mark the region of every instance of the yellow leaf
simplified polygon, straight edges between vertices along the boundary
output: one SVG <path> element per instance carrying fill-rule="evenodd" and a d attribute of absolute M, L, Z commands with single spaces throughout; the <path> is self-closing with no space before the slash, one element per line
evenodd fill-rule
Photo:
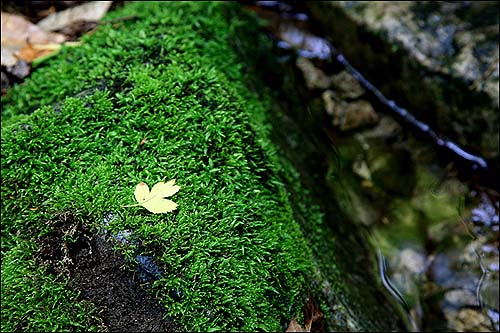
<path fill-rule="evenodd" d="M 160 182 L 154 185 L 150 192 L 148 185 L 141 181 L 136 187 L 134 193 L 135 198 L 139 204 L 151 212 L 157 214 L 171 212 L 177 208 L 178 204 L 166 198 L 172 196 L 180 190 L 180 186 L 175 185 L 175 179 L 165 182 Z"/>

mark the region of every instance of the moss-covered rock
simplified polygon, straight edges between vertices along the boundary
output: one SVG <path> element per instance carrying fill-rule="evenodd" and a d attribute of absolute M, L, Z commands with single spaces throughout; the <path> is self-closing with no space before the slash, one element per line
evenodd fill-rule
<path fill-rule="evenodd" d="M 72 271 L 91 256 L 109 252 L 102 250 L 103 239 L 114 244 L 128 261 L 126 265 L 132 271 L 141 266 L 150 278 L 145 282 L 148 291 L 165 309 L 165 317 L 186 330 L 280 331 L 299 311 L 308 296 L 317 296 L 331 328 L 379 330 L 400 328 L 399 320 L 378 314 L 396 314 L 389 308 L 377 308 L 378 300 L 372 286 L 359 289 L 361 280 L 351 279 L 348 260 L 337 268 L 336 260 L 351 251 L 335 252 L 339 247 L 331 230 L 324 229 L 324 215 L 305 190 L 294 165 L 279 154 L 271 140 L 273 128 L 268 121 L 271 99 L 265 88 L 249 89 L 257 82 L 249 70 L 259 63 L 259 54 L 271 46 L 258 36 L 257 23 L 235 3 L 180 2 L 176 3 L 138 2 L 110 14 L 108 18 L 137 16 L 113 25 L 103 25 L 77 48 L 64 49 L 23 84 L 12 89 L 2 101 L 2 330 L 96 330 L 111 325 L 86 298 L 88 291 L 71 287 L 82 278 Z M 182 188 L 172 199 L 180 205 L 175 212 L 162 215 L 151 214 L 140 207 L 122 207 L 134 203 L 133 190 L 141 180 L 150 185 L 173 177 Z"/>

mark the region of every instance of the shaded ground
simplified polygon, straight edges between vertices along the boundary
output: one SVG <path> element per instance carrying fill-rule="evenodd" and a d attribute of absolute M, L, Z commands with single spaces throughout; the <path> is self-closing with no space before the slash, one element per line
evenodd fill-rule
<path fill-rule="evenodd" d="M 171 320 L 164 320 L 165 309 L 143 289 L 135 280 L 134 273 L 126 268 L 127 264 L 124 258 L 113 250 L 112 243 L 105 237 L 87 230 L 76 220 L 70 211 L 60 215 L 58 220 L 49 222 L 53 225 L 53 231 L 46 236 L 41 242 L 41 247 L 38 253 L 38 259 L 49 266 L 53 274 L 69 278 L 69 287 L 81 292 L 80 297 L 94 303 L 101 311 L 101 317 L 106 330 L 126 332 L 151 331 L 157 332 L 166 331 L 181 331 L 178 325 Z"/>

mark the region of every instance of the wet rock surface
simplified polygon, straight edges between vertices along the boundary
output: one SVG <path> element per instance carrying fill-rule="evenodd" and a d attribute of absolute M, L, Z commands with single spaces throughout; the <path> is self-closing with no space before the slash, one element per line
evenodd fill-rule
<path fill-rule="evenodd" d="M 335 1 L 331 2 L 311 2 L 306 5 L 320 25 L 317 29 L 323 30 L 331 42 L 385 94 L 413 111 L 418 118 L 427 122 L 452 139 L 488 158 L 498 159 L 498 111 L 499 107 L 498 30 L 498 2 L 381 2 Z"/>
<path fill-rule="evenodd" d="M 84 229 L 70 211 L 59 215 L 57 220 L 49 222 L 54 230 L 42 239 L 41 246 L 37 256 L 41 263 L 48 266 L 50 271 L 60 279 L 68 278 L 68 287 L 80 292 L 80 298 L 93 302 L 99 309 L 102 322 L 102 329 L 109 331 L 126 332 L 153 331 L 151 332 L 181 331 L 179 325 L 172 320 L 164 319 L 165 311 L 162 305 L 140 286 L 140 282 L 145 282 L 140 270 L 138 275 L 132 270 L 127 269 L 128 264 L 123 256 L 114 251 L 112 241 L 103 235 Z M 146 261 L 151 268 L 151 262 L 146 258 L 140 258 Z"/>

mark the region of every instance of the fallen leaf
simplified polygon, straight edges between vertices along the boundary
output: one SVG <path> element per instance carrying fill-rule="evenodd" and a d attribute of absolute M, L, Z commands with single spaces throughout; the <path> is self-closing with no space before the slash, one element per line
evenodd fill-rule
<path fill-rule="evenodd" d="M 178 204 L 166 198 L 172 196 L 180 190 L 180 186 L 175 185 L 175 178 L 167 182 L 160 182 L 154 185 L 150 192 L 148 185 L 141 181 L 136 187 L 134 193 L 135 198 L 139 204 L 134 205 L 124 206 L 125 207 L 130 207 L 139 205 L 142 206 L 151 212 L 157 214 L 171 212 L 177 208 Z"/>
<path fill-rule="evenodd" d="M 297 316 L 292 319 L 290 323 L 286 332 L 324 332 L 324 316 L 322 312 L 318 308 L 313 298 L 309 297 L 306 304 L 303 306 L 302 311 L 304 318 L 304 328 L 298 324 L 296 320 Z"/>
<path fill-rule="evenodd" d="M 51 14 L 37 23 L 38 27 L 45 31 L 56 31 L 64 28 L 79 21 L 99 21 L 108 11 L 113 1 L 93 1 L 77 6 L 73 7 L 57 12 Z"/>
<path fill-rule="evenodd" d="M 60 34 L 45 32 L 36 25 L 30 22 L 21 16 L 2 12 L 1 15 L 1 64 L 7 67 L 13 66 L 22 58 L 18 53 L 22 48 L 29 44 L 58 44 L 65 41 L 66 37 Z M 27 59 L 22 59 L 28 61 Z"/>
<path fill-rule="evenodd" d="M 309 332 L 301 327 L 296 321 L 297 316 L 290 321 L 290 322 L 286 331 L 287 332 Z"/>
<path fill-rule="evenodd" d="M 317 306 L 315 301 L 313 297 L 309 297 L 306 304 L 302 309 L 305 320 L 305 327 L 308 332 L 324 332 L 324 316 Z"/>
<path fill-rule="evenodd" d="M 73 47 L 80 46 L 82 42 L 66 42 L 63 44 L 33 44 L 29 43 L 20 50 L 17 55 L 20 59 L 24 60 L 29 63 L 33 63 L 33 66 L 52 56 L 56 55 L 63 46 Z"/>
<path fill-rule="evenodd" d="M 61 47 L 60 44 L 46 44 L 48 47 L 44 47 L 44 44 L 34 44 L 29 43 L 16 53 L 17 57 L 24 60 L 29 63 L 38 58 L 46 56 L 55 52 Z M 57 48 L 52 47 L 55 45 L 57 45 Z"/>
<path fill-rule="evenodd" d="M 62 34 L 63 34 L 70 40 L 77 40 L 85 34 L 91 34 L 95 30 L 99 23 L 95 21 L 79 21 L 71 23 L 71 24 L 57 31 Z"/>

